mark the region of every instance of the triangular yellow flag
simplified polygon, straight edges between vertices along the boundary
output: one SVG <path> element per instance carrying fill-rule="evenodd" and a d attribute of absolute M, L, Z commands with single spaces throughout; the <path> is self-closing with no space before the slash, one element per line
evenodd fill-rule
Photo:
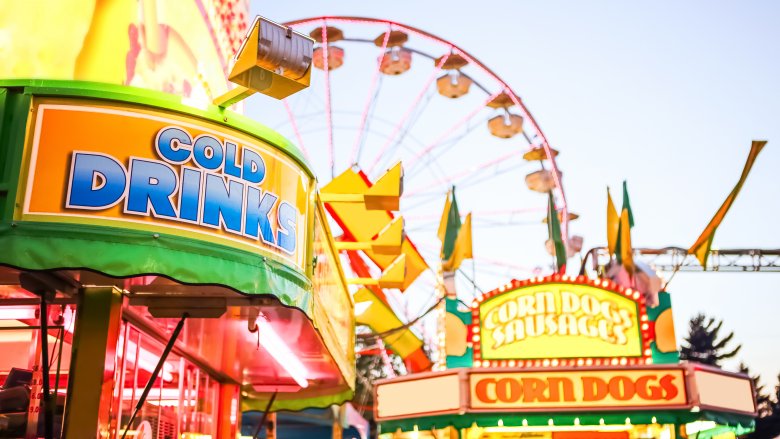
<path fill-rule="evenodd" d="M 630 226 L 629 214 L 627 209 L 622 209 L 620 217 L 620 248 L 621 258 L 623 266 L 629 274 L 633 275 L 635 268 L 633 260 L 633 250 L 631 245 Z"/>
<path fill-rule="evenodd" d="M 463 260 L 472 258 L 472 228 L 471 213 L 467 214 L 464 222 L 461 227 L 457 237 L 452 255 L 450 259 L 442 263 L 442 270 L 446 272 L 451 272 L 457 270 L 460 266 Z"/>
<path fill-rule="evenodd" d="M 739 180 L 724 202 L 694 244 L 688 249 L 688 254 L 694 254 L 700 263 L 702 267 L 706 267 L 707 258 L 713 241 L 715 231 L 720 224 L 735 200 L 743 185 L 758 155 L 768 141 L 758 141 L 754 140 L 751 145 L 751 149 Z"/>
<path fill-rule="evenodd" d="M 610 255 L 614 254 L 616 250 L 620 220 L 608 188 L 607 189 L 607 238 L 609 253 Z"/>
<path fill-rule="evenodd" d="M 444 243 L 446 234 L 449 213 L 451 209 L 451 203 L 452 205 L 451 196 L 451 191 L 448 191 L 442 215 L 437 233 L 437 235 L 442 243 Z"/>

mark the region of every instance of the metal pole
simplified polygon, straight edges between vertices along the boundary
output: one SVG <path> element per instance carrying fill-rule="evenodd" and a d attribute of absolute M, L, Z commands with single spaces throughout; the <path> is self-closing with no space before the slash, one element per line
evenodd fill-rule
<path fill-rule="evenodd" d="M 44 437 L 47 439 L 53 439 L 53 412 L 51 404 L 49 374 L 50 369 L 49 364 L 48 339 L 48 317 L 46 295 L 44 292 L 40 299 L 40 323 L 41 341 L 43 393 L 44 429 Z"/>
<path fill-rule="evenodd" d="M 136 405 L 135 409 L 130 418 L 126 426 L 121 439 L 125 439 L 131 425 L 143 405 L 161 370 L 167 357 L 172 349 L 183 327 L 185 320 L 189 315 L 189 314 L 185 312 L 178 323 L 171 336 L 149 380 Z"/>
<path fill-rule="evenodd" d="M 270 409 L 277 395 L 278 391 L 273 393 L 265 410 L 262 417 L 260 422 L 252 437 L 254 439 L 258 439 L 260 433 L 265 425 L 268 415 Z"/>

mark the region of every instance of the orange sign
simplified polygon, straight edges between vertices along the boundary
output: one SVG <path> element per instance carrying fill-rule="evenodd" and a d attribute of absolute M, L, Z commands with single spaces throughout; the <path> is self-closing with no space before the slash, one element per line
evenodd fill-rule
<path fill-rule="evenodd" d="M 519 285 L 513 289 L 487 294 L 474 311 L 475 324 L 472 328 L 472 340 L 475 346 L 475 359 L 482 360 L 576 359 L 587 358 L 638 358 L 645 356 L 643 340 L 650 335 L 643 333 L 644 306 L 635 299 L 630 290 L 620 292 L 598 286 L 573 282 L 530 282 L 530 285 Z"/>
<path fill-rule="evenodd" d="M 627 369 L 623 370 L 595 370 L 488 373 L 475 372 L 470 374 L 469 380 L 470 396 L 470 409 L 487 409 L 491 411 L 509 410 L 558 409 L 617 409 L 651 407 L 665 407 L 684 406 L 687 402 L 684 371 L 680 369 Z"/>
<path fill-rule="evenodd" d="M 59 99 L 36 102 L 33 109 L 36 113 L 27 148 L 29 161 L 21 218 L 31 221 L 90 224 L 170 234 L 224 245 L 266 255 L 291 263 L 302 270 L 305 265 L 311 179 L 299 165 L 274 147 L 241 132 L 193 117 L 128 105 L 108 105 L 78 100 Z"/>

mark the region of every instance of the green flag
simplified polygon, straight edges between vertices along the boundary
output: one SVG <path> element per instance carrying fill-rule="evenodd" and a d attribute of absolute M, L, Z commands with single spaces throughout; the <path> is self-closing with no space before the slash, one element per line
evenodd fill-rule
<path fill-rule="evenodd" d="M 443 261 L 449 260 L 452 255 L 457 237 L 461 226 L 461 221 L 455 195 L 455 188 L 453 187 L 448 195 L 442 216 L 438 233 L 439 237 L 442 242 L 442 248 L 441 257 Z"/>
<path fill-rule="evenodd" d="M 634 219 L 629 200 L 626 180 L 623 183 L 623 205 L 621 211 L 615 252 L 617 261 L 624 266 L 629 273 L 633 275 L 634 270 L 633 255 L 633 251 L 631 241 L 631 229 L 634 225 Z"/>
<path fill-rule="evenodd" d="M 549 237 L 553 244 L 556 262 L 556 268 L 558 273 L 565 273 L 567 257 L 565 247 L 562 239 L 560 222 L 557 210 L 554 201 L 552 192 L 548 192 L 548 210 L 547 221 Z"/>

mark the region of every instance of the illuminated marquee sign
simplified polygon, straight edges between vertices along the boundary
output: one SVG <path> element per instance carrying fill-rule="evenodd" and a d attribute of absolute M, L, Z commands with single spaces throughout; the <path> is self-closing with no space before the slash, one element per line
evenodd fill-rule
<path fill-rule="evenodd" d="M 564 409 L 611 409 L 653 407 L 681 407 L 687 404 L 684 369 L 625 369 L 623 370 L 587 370 L 491 373 L 475 372 L 469 375 L 470 408 L 476 410 L 499 411 L 503 410 Z"/>
<path fill-rule="evenodd" d="M 588 280 L 583 277 L 574 279 L 559 275 L 535 281 L 515 281 L 510 285 L 486 294 L 473 303 L 473 316 L 470 335 L 474 351 L 475 367 L 524 365 L 551 366 L 618 364 L 644 364 L 650 362 L 650 333 L 643 299 L 638 292 L 620 287 L 607 280 Z"/>
<path fill-rule="evenodd" d="M 208 241 L 270 255 L 292 262 L 299 268 L 304 268 L 305 240 L 311 181 L 307 174 L 292 160 L 256 138 L 206 121 L 141 107 L 51 103 L 45 102 L 35 105 L 36 117 L 34 131 L 30 144 L 31 156 L 22 219 L 93 224 L 162 232 Z"/>

